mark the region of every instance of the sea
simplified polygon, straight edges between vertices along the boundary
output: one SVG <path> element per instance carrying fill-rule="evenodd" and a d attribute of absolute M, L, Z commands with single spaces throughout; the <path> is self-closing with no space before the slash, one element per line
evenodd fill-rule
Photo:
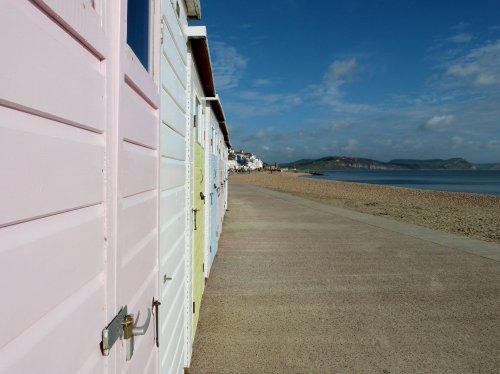
<path fill-rule="evenodd" d="M 464 192 L 482 194 L 496 195 L 500 196 L 500 171 L 466 170 L 443 170 L 435 171 L 413 170 L 318 170 L 317 172 L 324 175 L 311 176 L 311 178 L 374 184 L 385 185 L 400 187 L 432 190 L 454 192 Z"/>

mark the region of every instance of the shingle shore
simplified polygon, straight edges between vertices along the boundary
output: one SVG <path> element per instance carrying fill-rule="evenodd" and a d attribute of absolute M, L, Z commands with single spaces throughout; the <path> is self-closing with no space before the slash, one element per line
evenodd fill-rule
<path fill-rule="evenodd" d="M 243 173 L 231 175 L 230 180 L 246 183 L 279 191 L 293 194 L 336 206 L 361 212 L 381 216 L 430 228 L 455 233 L 482 240 L 500 243 L 500 197 L 467 193 L 445 192 L 403 188 L 378 185 L 303 178 L 308 174 L 287 172 L 278 173 L 260 172 L 255 172 L 248 174 Z"/>

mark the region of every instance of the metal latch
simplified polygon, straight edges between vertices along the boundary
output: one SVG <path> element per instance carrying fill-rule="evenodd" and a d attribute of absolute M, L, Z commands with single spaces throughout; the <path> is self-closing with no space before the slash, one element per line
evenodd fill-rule
<path fill-rule="evenodd" d="M 148 329 L 151 317 L 151 309 L 148 308 L 148 315 L 145 323 L 141 326 L 134 325 L 134 314 L 129 314 L 125 317 L 124 326 L 124 339 L 126 340 L 127 344 L 126 360 L 128 361 L 132 358 L 134 351 L 134 336 L 144 335 Z"/>
<path fill-rule="evenodd" d="M 194 214 L 194 230 L 197 230 L 197 213 L 201 210 L 197 209 L 192 209 L 192 210 Z"/>
<path fill-rule="evenodd" d="M 148 308 L 148 315 L 145 323 L 141 326 L 134 325 L 134 314 L 127 314 L 127 306 L 124 306 L 105 329 L 103 329 L 102 336 L 102 349 L 103 355 L 108 356 L 111 348 L 119 338 L 125 340 L 127 345 L 126 358 L 127 361 L 132 358 L 134 350 L 134 337 L 140 335 L 144 335 L 148 329 L 151 317 L 151 309 Z"/>

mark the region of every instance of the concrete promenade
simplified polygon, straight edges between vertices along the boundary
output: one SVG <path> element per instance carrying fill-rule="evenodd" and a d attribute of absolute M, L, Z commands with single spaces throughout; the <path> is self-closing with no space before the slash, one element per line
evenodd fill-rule
<path fill-rule="evenodd" d="M 190 374 L 203 373 L 467 373 L 500 373 L 500 246 L 336 208 L 293 196 L 242 184 L 229 183 L 229 204 L 218 254 L 203 297 L 200 320 L 194 345 Z"/>

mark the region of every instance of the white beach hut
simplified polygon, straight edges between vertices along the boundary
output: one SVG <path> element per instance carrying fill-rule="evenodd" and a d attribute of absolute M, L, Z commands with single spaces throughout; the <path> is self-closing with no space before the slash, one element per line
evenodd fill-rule
<path fill-rule="evenodd" d="M 191 194 L 192 182 L 192 150 L 190 145 L 192 140 L 191 115 L 191 62 L 188 56 L 188 18 L 200 19 L 200 1 L 186 1 L 162 2 L 162 11 L 161 28 L 162 33 L 161 70 L 161 113 L 160 136 L 161 153 L 160 176 L 161 193 L 160 202 L 160 275 L 160 298 L 161 302 L 159 330 L 160 346 L 160 373 L 178 373 L 189 366 L 191 355 L 192 285 L 192 198 Z"/>

